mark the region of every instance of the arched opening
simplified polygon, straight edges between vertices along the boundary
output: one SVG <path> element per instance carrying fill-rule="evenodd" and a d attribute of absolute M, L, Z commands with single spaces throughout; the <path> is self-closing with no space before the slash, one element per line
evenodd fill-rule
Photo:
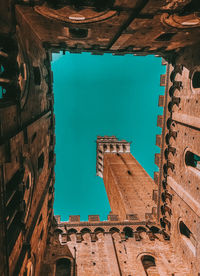
<path fill-rule="evenodd" d="M 91 230 L 87 228 L 83 228 L 80 232 L 82 233 L 80 234 L 90 233 L 91 231 Z"/>
<path fill-rule="evenodd" d="M 40 173 L 42 171 L 44 164 L 44 153 L 42 152 L 39 157 L 38 160 L 38 172 Z"/>
<path fill-rule="evenodd" d="M 192 80 L 192 87 L 195 88 L 200 88 L 200 71 L 196 71 L 193 75 Z"/>
<path fill-rule="evenodd" d="M 136 231 L 141 232 L 146 232 L 147 231 L 145 227 L 140 226 L 138 227 L 137 227 Z"/>
<path fill-rule="evenodd" d="M 82 39 L 87 37 L 88 35 L 88 29 L 74 28 L 69 28 L 69 33 L 71 38 L 78 39 Z"/>
<path fill-rule="evenodd" d="M 36 85 L 40 85 L 41 83 L 41 76 L 39 67 L 33 67 L 34 80 Z"/>
<path fill-rule="evenodd" d="M 163 34 L 162 34 L 156 38 L 156 41 L 170 41 L 175 34 L 176 33 L 165 33 Z"/>
<path fill-rule="evenodd" d="M 125 227 L 123 230 L 125 234 L 125 237 L 128 238 L 132 238 L 133 236 L 133 232 L 132 228 L 128 227 Z"/>
<path fill-rule="evenodd" d="M 153 256 L 147 255 L 145 255 L 141 257 L 141 261 L 145 272 L 147 276 L 152 274 L 149 273 L 153 272 L 156 272 L 157 271 L 156 268 L 155 258 Z"/>
<path fill-rule="evenodd" d="M 196 241 L 193 234 L 190 230 L 185 224 L 183 221 L 180 221 L 179 224 L 179 230 L 181 234 L 181 236 L 183 240 L 191 251 L 192 251 L 193 255 L 196 256 Z"/>
<path fill-rule="evenodd" d="M 188 238 L 190 238 L 191 233 L 192 233 L 186 225 L 181 221 L 180 221 L 179 225 L 179 229 L 181 234 Z"/>
<path fill-rule="evenodd" d="M 97 228 L 93 231 L 97 234 L 100 233 L 104 233 L 105 231 L 103 228 L 99 227 Z"/>
<path fill-rule="evenodd" d="M 200 170 L 200 156 L 197 155 L 189 151 L 187 151 L 185 155 L 185 164 L 188 166 L 196 168 L 196 169 Z"/>
<path fill-rule="evenodd" d="M 121 232 L 120 231 L 118 228 L 114 227 L 110 228 L 109 232 L 113 233 L 111 234 L 117 233 Z"/>
<path fill-rule="evenodd" d="M 63 258 L 56 261 L 56 274 L 54 275 L 59 276 L 71 276 L 71 262 L 70 260 L 66 258 Z"/>
<path fill-rule="evenodd" d="M 160 233 L 160 229 L 158 227 L 154 226 L 152 226 L 151 228 L 150 226 L 150 231 L 154 233 Z"/>
<path fill-rule="evenodd" d="M 77 230 L 72 228 L 68 230 L 67 233 L 69 235 L 78 233 L 77 232 Z"/>

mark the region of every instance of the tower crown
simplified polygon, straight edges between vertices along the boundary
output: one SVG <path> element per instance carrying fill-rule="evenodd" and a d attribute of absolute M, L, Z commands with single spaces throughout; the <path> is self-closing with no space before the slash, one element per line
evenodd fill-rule
<path fill-rule="evenodd" d="M 104 154 L 109 153 L 130 153 L 130 146 L 131 142 L 127 142 L 126 140 L 121 140 L 121 141 L 115 136 L 97 136 L 97 144 L 96 163 L 96 174 L 102 178 L 103 178 L 103 169 L 104 167 L 103 162 L 104 158 Z"/>

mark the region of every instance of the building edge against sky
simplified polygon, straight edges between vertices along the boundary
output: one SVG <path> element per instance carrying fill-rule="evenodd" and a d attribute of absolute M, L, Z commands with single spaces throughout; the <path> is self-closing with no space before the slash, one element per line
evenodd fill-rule
<path fill-rule="evenodd" d="M 70 276 L 101 275 L 148 275 L 185 276 L 198 275 L 200 271 L 199 254 L 200 256 L 199 231 L 200 220 L 199 173 L 198 159 L 200 156 L 199 122 L 200 112 L 199 106 L 200 98 L 200 60 L 199 56 L 200 40 L 200 3 L 195 0 L 182 0 L 163 1 L 148 0 L 140 1 L 124 0 L 93 2 L 53 2 L 49 0 L 22 1 L 17 5 L 11 1 L 1 0 L 0 5 L 0 61 L 5 70 L 1 74 L 1 86 L 3 90 L 3 97 L 0 101 L 1 130 L 0 159 L 0 194 L 1 198 L 0 211 L 0 272 L 3 276 L 34 275 L 60 276 L 64 273 Z M 98 216 L 91 216 L 88 222 L 79 222 L 79 217 L 70 217 L 70 221 L 64 223 L 53 215 L 55 172 L 54 174 L 55 157 L 54 153 L 55 135 L 54 96 L 52 86 L 51 53 L 60 50 L 78 53 L 86 51 L 96 54 L 111 53 L 118 55 L 134 53 L 139 55 L 158 54 L 168 61 L 165 92 L 159 99 L 159 105 L 163 107 L 163 115 L 158 116 L 157 124 L 162 128 L 162 133 L 156 137 L 156 143 L 161 149 L 160 153 L 155 155 L 155 162 L 159 167 L 159 172 L 155 173 L 154 178 L 157 191 L 153 191 L 153 199 L 157 205 L 152 214 L 145 217 L 145 221 L 140 221 L 130 214 L 128 221 L 119 221 L 115 215 L 110 214 L 108 222 L 100 222 Z"/>
<path fill-rule="evenodd" d="M 54 204 L 55 214 L 62 215 L 62 220 L 67 220 L 69 215 L 81 215 L 81 220 L 87 219 L 87 214 L 100 214 L 100 217 L 106 219 L 110 209 L 102 180 L 95 176 L 95 161 L 96 157 L 94 141 L 98 133 L 114 133 L 119 137 L 128 139 L 133 141 L 132 148 L 133 154 L 151 175 L 151 178 L 158 167 L 153 163 L 155 152 L 159 152 L 159 148 L 155 145 L 156 135 L 160 132 L 160 128 L 156 126 L 156 113 L 162 113 L 162 108 L 157 106 L 159 94 L 162 94 L 163 88 L 159 86 L 160 82 L 160 69 L 164 74 L 166 67 L 161 65 L 161 58 L 150 56 L 145 57 L 129 56 L 120 57 L 108 55 L 100 56 L 92 56 L 86 53 L 82 56 L 65 53 L 65 57 L 61 54 L 54 54 L 55 61 L 53 60 L 55 103 L 56 125 L 56 191 L 55 196 L 56 200 Z M 122 91 L 117 93 L 114 99 L 111 93 L 114 87 L 110 87 L 107 78 L 104 85 L 99 86 L 99 81 L 103 82 L 109 74 L 112 82 L 117 79 L 123 83 L 117 87 Z M 68 191 L 73 196 L 66 200 L 62 187 L 67 180 L 71 184 Z M 88 63 L 81 78 L 78 77 L 79 73 L 75 73 L 78 63 Z M 95 87 L 95 91 L 79 94 L 79 89 L 89 91 L 90 88 L 91 78 L 98 79 L 91 87 Z M 78 166 L 81 177 L 77 178 L 72 175 L 73 168 L 73 164 L 77 164 L 74 168 Z M 66 64 L 67 68 L 73 68 L 71 70 L 65 69 L 66 73 L 61 74 L 59 68 L 62 64 Z M 70 150 L 66 145 L 67 151 L 64 155 L 65 148 L 60 146 L 68 141 L 72 145 Z M 90 114 L 95 112 L 95 121 L 91 115 L 91 121 L 84 113 Z M 124 72 L 118 73 L 116 69 L 125 65 Z M 67 164 L 68 172 L 68 177 L 66 180 L 64 164 Z M 69 209 L 61 207 L 61 200 L 68 205 Z M 66 108 L 66 114 L 63 115 L 61 111 L 61 105 Z M 62 123 L 64 120 L 66 128 L 73 130 L 65 132 Z M 80 190 L 83 197 L 79 198 L 77 192 L 77 188 Z M 86 209 L 78 211 L 78 209 L 83 203 Z M 156 72 L 148 74 L 150 68 L 154 68 Z M 154 78 L 154 84 L 150 88 L 148 84 Z M 141 82 L 135 84 L 141 75 L 142 77 Z M 119 99 L 126 98 L 126 102 L 122 103 Z M 62 87 L 65 81 L 66 86 L 66 92 Z M 103 201 L 107 201 L 106 205 L 98 204 Z M 131 119 L 133 127 L 131 128 L 129 122 Z M 99 89 L 103 89 L 106 91 L 101 93 Z M 71 101 L 73 109 L 68 105 Z M 85 127 L 77 127 L 77 123 Z M 78 103 L 73 102 L 79 97 Z M 74 119 L 74 113 L 79 115 Z M 147 140 L 147 131 L 150 133 Z M 84 78 L 86 85 L 82 84 Z M 129 74 L 124 74 L 127 69 Z M 129 91 L 124 94 L 124 90 Z M 67 214 L 64 209 L 68 210 Z M 55 56 L 59 56 L 58 60 Z M 147 105 L 151 102 L 151 106 Z M 101 113 L 104 111 L 105 115 Z"/>

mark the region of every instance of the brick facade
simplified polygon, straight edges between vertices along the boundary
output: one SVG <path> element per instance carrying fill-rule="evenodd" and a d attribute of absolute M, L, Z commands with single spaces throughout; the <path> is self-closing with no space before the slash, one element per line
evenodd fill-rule
<path fill-rule="evenodd" d="M 1 0 L 0 7 L 0 85 L 2 93 L 0 100 L 0 259 L 0 275 L 74 275 L 198 275 L 200 271 L 199 223 L 200 225 L 199 166 L 200 149 L 199 140 L 200 65 L 199 55 L 200 31 L 199 2 L 192 0 L 151 0 L 69 1 L 31 0 L 11 1 Z M 54 167 L 55 161 L 54 150 L 55 138 L 51 62 L 51 53 L 60 50 L 74 53 L 89 52 L 97 54 L 111 53 L 115 55 L 133 54 L 138 55 L 154 54 L 165 58 L 166 74 L 161 76 L 160 84 L 165 87 L 165 95 L 159 98 L 159 106 L 163 106 L 163 115 L 158 116 L 157 125 L 162 128 L 162 134 L 156 137 L 156 144 L 162 149 L 155 156 L 155 162 L 160 170 L 154 174 L 155 184 L 129 152 L 115 152 L 110 147 L 111 151 L 104 154 L 103 171 L 97 164 L 98 174 L 103 178 L 113 211 L 106 222 L 101 222 L 98 216 L 90 216 L 88 222 L 80 222 L 80 216 L 71 216 L 69 222 L 64 223 L 54 219 L 53 214 L 54 186 Z M 144 187 L 138 184 L 144 181 Z M 119 206 L 115 205 L 118 199 Z"/>

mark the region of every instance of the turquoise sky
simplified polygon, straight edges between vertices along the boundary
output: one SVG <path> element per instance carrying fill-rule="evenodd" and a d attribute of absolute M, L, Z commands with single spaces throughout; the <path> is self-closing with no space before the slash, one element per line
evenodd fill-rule
<path fill-rule="evenodd" d="M 161 66 L 161 59 L 153 56 L 139 57 L 131 55 L 121 56 L 114 56 L 107 54 L 100 56 L 96 56 L 89 53 L 75 54 L 66 53 L 65 55 L 59 54 L 53 54 L 52 68 L 54 77 L 54 93 L 55 101 L 54 108 L 56 119 L 56 158 L 55 175 L 56 173 L 54 211 L 55 215 L 61 215 L 61 220 L 68 220 L 68 215 L 81 215 L 81 220 L 87 220 L 88 215 L 99 214 L 101 220 L 105 220 L 110 208 L 102 178 L 96 176 L 96 135 L 115 135 L 120 139 L 125 139 L 132 142 L 131 151 L 134 156 L 152 177 L 157 167 L 154 163 L 154 154 L 160 150 L 155 144 L 156 136 L 161 131 L 157 126 L 157 115 L 162 113 L 162 109 L 158 107 L 158 94 L 164 94 L 164 89 L 159 86 L 160 80 L 160 74 L 165 73 L 165 66 Z"/>

